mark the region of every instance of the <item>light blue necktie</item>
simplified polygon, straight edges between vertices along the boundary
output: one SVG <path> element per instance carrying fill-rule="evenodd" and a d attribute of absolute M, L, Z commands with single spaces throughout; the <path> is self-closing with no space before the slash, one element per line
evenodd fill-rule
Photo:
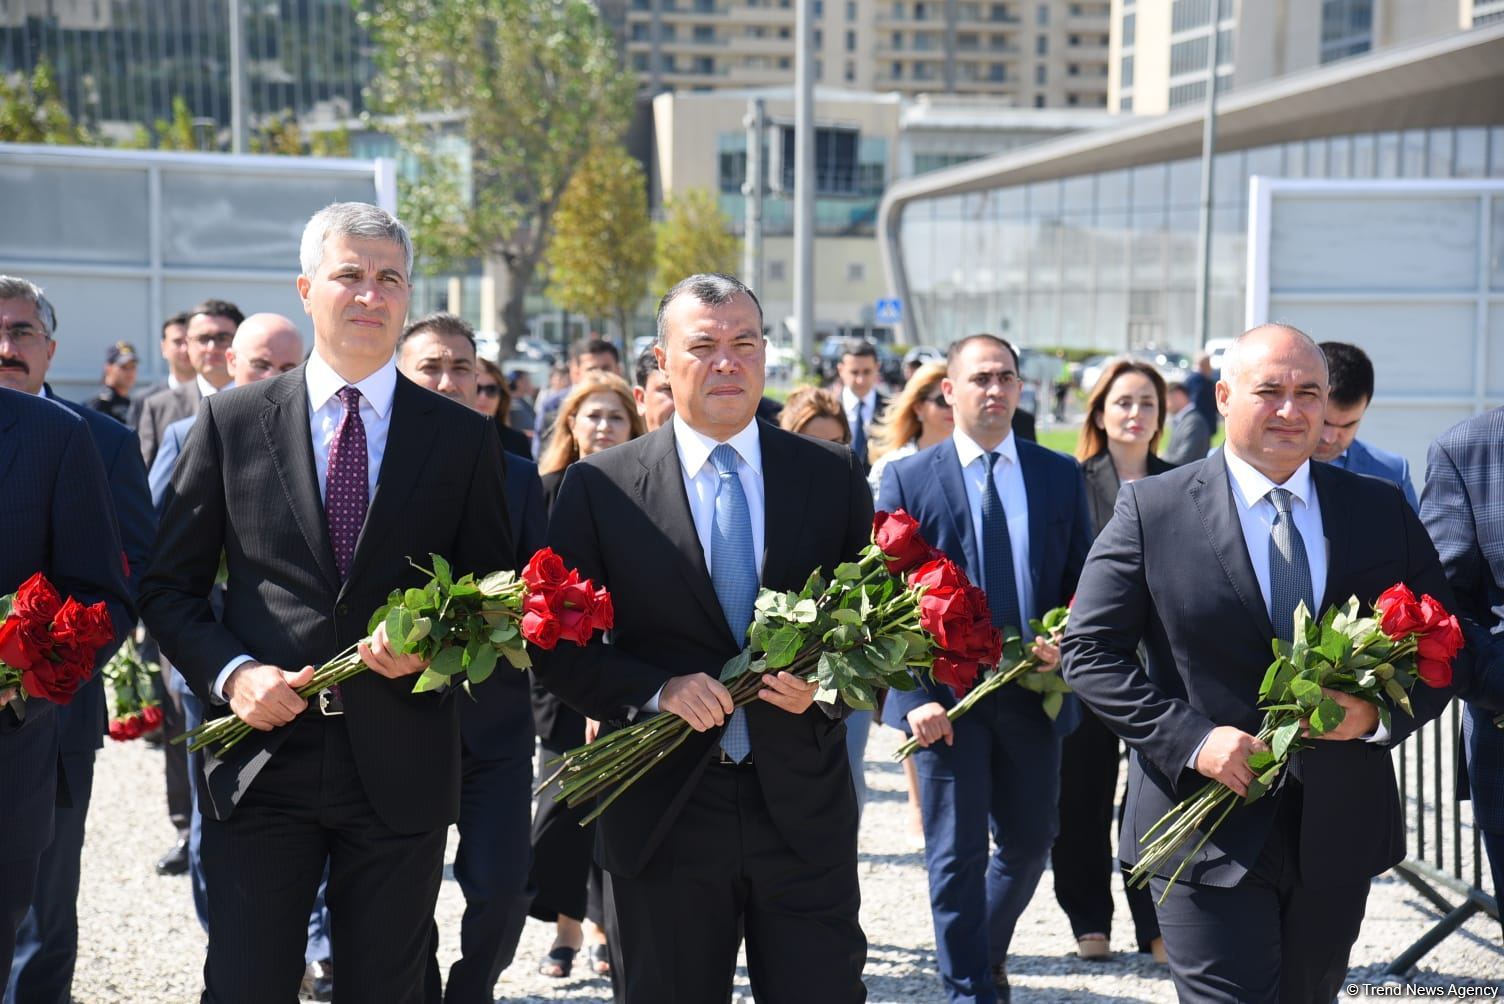
<path fill-rule="evenodd" d="M 994 451 L 984 455 L 986 476 L 982 499 L 982 539 L 984 571 L 984 589 L 988 598 L 993 625 L 1000 628 L 1011 627 L 1022 633 L 1024 629 L 1019 606 L 1014 570 L 1013 554 L 1006 514 L 996 484 L 993 468 L 1001 455 Z"/>
<path fill-rule="evenodd" d="M 724 443 L 715 447 L 710 456 L 718 474 L 711 544 L 711 574 L 713 586 L 733 637 L 743 643 L 753 615 L 759 584 L 748 505 L 737 471 L 738 454 L 730 445 Z M 740 763 L 751 754 L 751 745 L 743 709 L 738 708 L 728 721 L 720 742 L 721 748 L 731 760 Z"/>
<path fill-rule="evenodd" d="M 1272 488 L 1267 495 L 1276 512 L 1276 518 L 1271 528 L 1268 552 L 1270 563 L 1270 597 L 1271 617 L 1276 636 L 1287 641 L 1292 640 L 1294 611 L 1303 600 L 1312 617 L 1316 614 L 1311 576 L 1306 548 L 1298 527 L 1294 523 L 1291 504 L 1292 494 L 1283 488 Z"/>

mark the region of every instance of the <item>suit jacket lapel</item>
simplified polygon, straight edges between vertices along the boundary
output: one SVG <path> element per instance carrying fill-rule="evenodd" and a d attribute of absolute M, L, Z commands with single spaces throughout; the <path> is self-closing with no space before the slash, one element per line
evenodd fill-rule
<path fill-rule="evenodd" d="M 932 463 L 937 486 L 944 500 L 942 509 L 948 513 L 953 523 L 952 531 L 961 542 L 963 551 L 965 570 L 974 583 L 986 580 L 980 565 L 964 479 L 953 438 L 948 437 L 934 448 Z"/>
<path fill-rule="evenodd" d="M 764 482 L 765 548 L 762 577 L 762 584 L 786 582 L 792 560 L 796 557 L 798 530 L 803 524 L 808 502 L 808 480 L 799 476 L 792 437 L 763 422 L 759 422 Z"/>
<path fill-rule="evenodd" d="M 369 552 L 394 538 L 404 506 L 418 484 L 424 468 L 421 458 L 428 456 L 440 425 L 434 414 L 439 398 L 421 388 L 398 373 L 386 444 L 375 490 L 357 543 L 346 584 L 355 580 L 370 559 Z M 426 559 L 427 555 L 411 555 L 416 560 Z"/>
<path fill-rule="evenodd" d="M 1353 592 L 1349 589 L 1343 592 L 1334 591 L 1344 585 L 1353 557 L 1350 541 L 1351 520 L 1344 515 L 1351 510 L 1346 504 L 1341 478 L 1326 464 L 1312 461 L 1311 471 L 1320 509 L 1327 552 L 1326 577 L 1319 604 L 1322 608 L 1345 602 Z M 1371 602 L 1370 598 L 1359 597 L 1360 601 Z"/>
<path fill-rule="evenodd" d="M 11 431 L 17 422 L 16 414 L 5 399 L 5 395 L 0 394 L 0 483 L 3 481 L 19 449 L 19 435 Z"/>
<path fill-rule="evenodd" d="M 1028 511 L 1030 575 L 1033 588 L 1037 595 L 1040 586 L 1042 562 L 1045 551 L 1044 530 L 1046 514 L 1057 509 L 1056 502 L 1051 498 L 1045 472 L 1039 466 L 1040 456 L 1022 443 L 1016 443 L 1026 494 Z"/>
<path fill-rule="evenodd" d="M 640 458 L 643 469 L 634 487 L 644 511 L 656 515 L 655 521 L 670 541 L 690 591 L 713 623 L 730 639 L 731 632 L 714 590 L 685 490 L 672 425 L 667 424 L 649 435 Z M 732 639 L 739 648 L 742 639 Z"/>
<path fill-rule="evenodd" d="M 271 460 L 295 521 L 331 591 L 339 590 L 340 582 L 327 530 L 312 448 L 310 419 L 304 367 L 300 366 L 286 377 L 265 383 L 268 405 L 262 414 L 261 422 Z"/>
<path fill-rule="evenodd" d="M 1274 638 L 1273 626 L 1248 553 L 1222 452 L 1218 450 L 1201 464 L 1200 473 L 1188 491 L 1224 572 L 1243 606 L 1267 639 Z"/>

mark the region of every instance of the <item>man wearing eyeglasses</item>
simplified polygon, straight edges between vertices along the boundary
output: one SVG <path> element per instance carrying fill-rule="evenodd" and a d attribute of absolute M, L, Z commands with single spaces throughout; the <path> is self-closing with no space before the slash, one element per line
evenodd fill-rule
<path fill-rule="evenodd" d="M 942 980 L 950 1001 L 989 1004 L 1010 1001 L 1006 957 L 1013 932 L 1045 869 L 1055 834 L 1062 738 L 1079 722 L 1080 708 L 1068 694 L 1053 722 L 1043 710 L 1040 695 L 1011 685 L 979 702 L 970 713 L 952 723 L 945 712 L 956 700 L 948 687 L 921 679 L 914 691 L 889 691 L 883 721 L 913 736 L 921 748 L 914 756 L 919 783 L 932 910 Z M 923 537 L 960 565 L 986 592 L 994 626 L 1031 638 L 1043 671 L 1057 671 L 1059 650 L 1028 630 L 1027 621 L 1069 601 L 1090 547 L 1091 533 L 1083 477 L 1073 460 L 1020 439 L 1011 427 L 1021 393 L 1017 354 L 1004 339 L 979 333 L 952 344 L 941 388 L 954 416 L 955 432 L 935 445 L 888 465 L 880 486 L 878 509 L 907 511 L 921 523 Z M 997 848 L 989 848 L 989 825 Z"/>
<path fill-rule="evenodd" d="M 166 428 L 174 422 L 197 413 L 200 401 L 226 387 L 231 382 L 225 354 L 244 315 L 234 304 L 223 300 L 209 299 L 191 309 L 187 329 L 188 354 L 195 378 L 170 391 L 152 396 L 142 402 L 137 428 L 145 464 L 149 470 L 154 461 Z"/>

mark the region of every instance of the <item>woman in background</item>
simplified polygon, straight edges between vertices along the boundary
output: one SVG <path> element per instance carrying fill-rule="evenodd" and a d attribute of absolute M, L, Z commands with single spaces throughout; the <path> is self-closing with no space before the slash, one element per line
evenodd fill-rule
<path fill-rule="evenodd" d="M 503 448 L 508 453 L 531 459 L 531 441 L 522 431 L 510 427 L 511 396 L 509 388 L 498 366 L 485 357 L 478 355 L 476 372 L 477 390 L 475 410 L 496 420 Z"/>
<path fill-rule="evenodd" d="M 1112 918 L 1110 830 L 1119 771 L 1120 753 L 1118 738 L 1087 709 L 1078 728 L 1064 740 L 1061 765 L 1058 833 L 1051 853 L 1056 898 L 1069 919 L 1082 959 L 1107 959 L 1111 953 L 1108 937 Z M 1120 485 L 1171 470 L 1171 465 L 1155 456 L 1164 425 L 1166 388 L 1163 378 L 1152 365 L 1121 358 L 1108 365 L 1090 395 L 1075 454 L 1083 469 L 1094 530 L 1099 535 L 1112 516 Z M 1140 952 L 1150 953 L 1160 964 L 1167 961 L 1149 889 L 1125 888 Z"/>
<path fill-rule="evenodd" d="M 554 799 L 558 788 L 553 784 L 539 793 L 532 833 L 533 862 L 530 882 L 537 891 L 529 914 L 557 926 L 553 945 L 538 969 L 544 976 L 569 977 L 576 954 L 585 947 L 593 973 L 609 975 L 610 967 L 601 894 L 601 873 L 592 860 L 594 827 L 578 825 L 590 806 L 570 808 Z M 615 375 L 594 372 L 575 385 L 560 407 L 553 434 L 539 458 L 539 467 L 546 502 L 550 510 L 569 466 L 580 459 L 638 437 L 646 431 L 627 383 Z M 598 725 L 564 704 L 534 680 L 532 687 L 533 714 L 544 764 L 593 739 Z"/>

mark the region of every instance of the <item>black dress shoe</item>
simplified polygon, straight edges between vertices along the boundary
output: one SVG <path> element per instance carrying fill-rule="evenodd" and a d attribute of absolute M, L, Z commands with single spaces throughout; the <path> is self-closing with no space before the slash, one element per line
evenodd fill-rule
<path fill-rule="evenodd" d="M 189 872 L 189 857 L 188 838 L 184 835 L 156 863 L 156 872 L 160 875 L 182 875 Z"/>
<path fill-rule="evenodd" d="M 332 1000 L 333 984 L 332 962 L 329 960 L 313 961 L 307 965 L 299 992 L 300 999 L 318 1002 L 327 1002 Z"/>
<path fill-rule="evenodd" d="M 1006 962 L 991 965 L 991 975 L 999 1004 L 1011 1004 L 1011 988 L 1007 977 Z"/>

